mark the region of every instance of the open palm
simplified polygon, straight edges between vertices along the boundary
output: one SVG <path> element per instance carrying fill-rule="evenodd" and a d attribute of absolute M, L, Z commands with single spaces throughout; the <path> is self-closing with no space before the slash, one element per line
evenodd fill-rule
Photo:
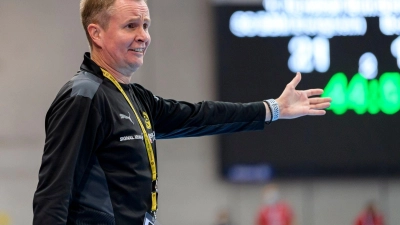
<path fill-rule="evenodd" d="M 301 74 L 297 73 L 295 77 L 291 82 L 287 84 L 285 89 L 278 99 L 276 99 L 280 109 L 280 119 L 291 119 L 303 116 L 310 115 L 325 115 L 326 111 L 324 110 L 330 106 L 331 98 L 314 97 L 322 94 L 324 90 L 320 89 L 297 90 L 295 89 L 301 80 Z"/>

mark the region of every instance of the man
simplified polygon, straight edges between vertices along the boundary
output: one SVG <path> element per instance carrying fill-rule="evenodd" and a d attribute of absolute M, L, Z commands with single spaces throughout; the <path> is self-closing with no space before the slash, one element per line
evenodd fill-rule
<path fill-rule="evenodd" d="M 378 211 L 376 206 L 374 202 L 372 201 L 371 201 L 367 203 L 365 209 L 358 214 L 354 222 L 354 225 L 385 225 L 383 217 L 384 218 L 382 213 Z"/>
<path fill-rule="evenodd" d="M 289 204 L 284 201 L 280 197 L 280 192 L 277 184 L 268 184 L 263 191 L 263 204 L 260 208 L 257 216 L 257 220 L 256 225 L 291 225 L 295 224 L 294 221 L 294 216 L 291 208 Z"/>
<path fill-rule="evenodd" d="M 157 184 L 156 139 L 198 136 L 250 130 L 263 129 L 265 122 L 269 123 L 279 118 L 294 118 L 306 115 L 325 115 L 324 108 L 329 106 L 330 99 L 308 97 L 321 94 L 323 90 L 317 89 L 298 91 L 294 90 L 301 78 L 299 73 L 276 101 L 239 104 L 206 101 L 195 104 L 164 99 L 156 96 L 138 84 L 131 84 L 131 79 L 134 73 L 143 63 L 143 58 L 151 41 L 149 33 L 150 15 L 146 2 L 142 0 L 81 0 L 81 19 L 91 47 L 91 53 L 86 53 L 80 71 L 61 89 L 46 115 L 46 141 L 39 176 L 39 182 L 33 201 L 34 215 L 33 224 L 93 224 L 142 225 L 147 218 L 155 217 L 157 209 Z"/>

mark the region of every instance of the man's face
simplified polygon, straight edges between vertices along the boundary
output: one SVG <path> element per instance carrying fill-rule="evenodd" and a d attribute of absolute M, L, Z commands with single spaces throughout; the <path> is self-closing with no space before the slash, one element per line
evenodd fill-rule
<path fill-rule="evenodd" d="M 143 63 L 143 58 L 151 40 L 148 29 L 150 25 L 150 17 L 149 10 L 146 3 L 143 1 L 127 0 L 116 0 L 112 14 L 109 21 L 108 28 L 103 33 L 103 56 L 106 63 L 114 69 L 123 74 L 130 74 L 136 71 Z"/>

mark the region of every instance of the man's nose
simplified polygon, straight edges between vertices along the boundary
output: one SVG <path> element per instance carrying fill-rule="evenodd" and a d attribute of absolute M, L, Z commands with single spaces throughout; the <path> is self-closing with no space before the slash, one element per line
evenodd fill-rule
<path fill-rule="evenodd" d="M 143 42 L 148 42 L 150 39 L 150 35 L 147 30 L 146 30 L 143 28 L 142 28 L 138 31 L 139 33 L 137 37 L 137 40 Z"/>

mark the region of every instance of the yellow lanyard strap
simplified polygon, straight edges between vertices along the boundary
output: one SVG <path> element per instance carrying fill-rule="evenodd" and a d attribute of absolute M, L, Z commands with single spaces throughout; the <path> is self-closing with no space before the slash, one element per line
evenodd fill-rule
<path fill-rule="evenodd" d="M 145 145 L 147 152 L 151 169 L 152 179 L 152 183 L 156 183 L 157 181 L 157 175 L 155 159 L 154 154 L 149 136 L 139 116 L 130 100 L 121 86 L 113 76 L 107 71 L 102 68 L 100 69 L 103 71 L 103 75 L 111 81 L 118 89 L 124 97 L 130 106 L 134 113 L 136 117 L 142 131 L 145 142 Z M 152 193 L 152 211 L 156 211 L 157 209 L 157 194 L 155 189 Z"/>

